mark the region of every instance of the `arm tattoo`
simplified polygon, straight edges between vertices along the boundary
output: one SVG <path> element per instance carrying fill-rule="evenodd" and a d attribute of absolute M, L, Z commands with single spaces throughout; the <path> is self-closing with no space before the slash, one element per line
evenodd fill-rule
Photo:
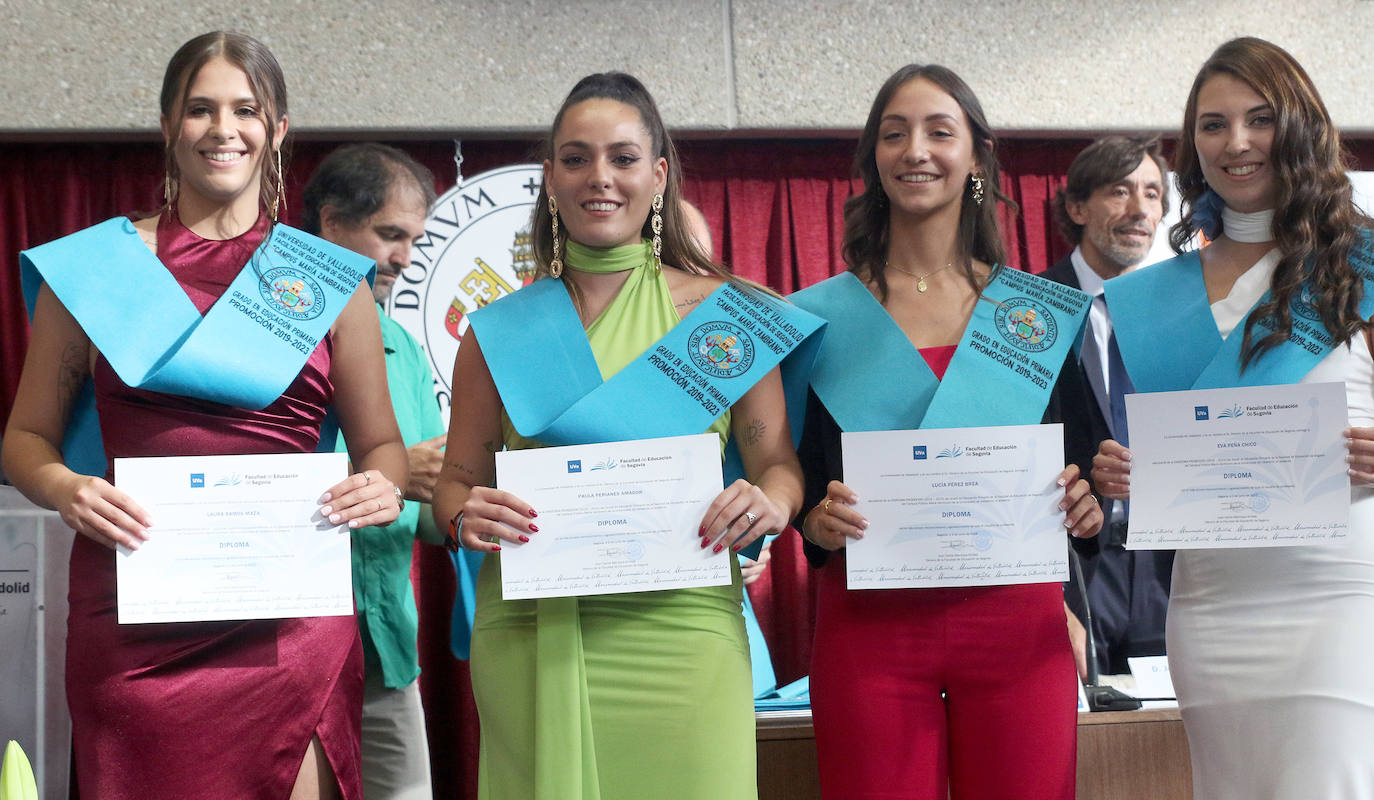
<path fill-rule="evenodd" d="M 760 418 L 754 418 L 748 424 L 741 437 L 743 442 L 747 446 L 752 446 L 756 445 L 761 441 L 767 430 L 766 422 Z"/>
<path fill-rule="evenodd" d="M 675 304 L 675 308 L 682 311 L 696 305 L 700 304 L 705 298 L 704 294 L 695 298 L 691 298 Z"/>
<path fill-rule="evenodd" d="M 87 348 L 74 344 L 68 344 L 64 349 L 60 358 L 57 380 L 57 399 L 60 418 L 64 420 L 68 419 L 76 399 L 84 384 L 89 372 L 87 361 Z"/>

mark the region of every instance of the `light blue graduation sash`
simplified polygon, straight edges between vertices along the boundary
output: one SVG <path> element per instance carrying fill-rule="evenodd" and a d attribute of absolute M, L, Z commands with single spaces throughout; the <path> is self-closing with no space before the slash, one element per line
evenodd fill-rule
<path fill-rule="evenodd" d="M 938 379 L 901 329 L 859 279 L 847 271 L 793 294 L 790 300 L 830 322 L 811 377 L 811 387 L 843 431 L 862 431 L 1028 424 L 1040 422 L 1059 372 L 1080 335 L 1092 298 L 1081 291 L 1014 269 L 1000 268 L 976 305 L 943 380 Z"/>
<path fill-rule="evenodd" d="M 1297 383 L 1339 344 L 1326 332 L 1306 284 L 1291 300 L 1293 330 L 1288 341 L 1261 354 L 1242 372 L 1242 345 L 1246 321 L 1242 321 L 1224 340 L 1220 335 L 1208 301 L 1199 253 L 1194 251 L 1106 281 L 1104 291 L 1124 364 L 1137 391 L 1148 392 Z M 1359 309 L 1363 318 L 1374 316 L 1374 263 L 1368 238 L 1363 237 L 1350 254 L 1350 264 L 1365 282 Z M 1273 330 L 1271 319 L 1258 319 L 1254 334 L 1257 340 Z M 1269 302 L 1273 295 L 1267 290 L 1254 307 Z"/>
<path fill-rule="evenodd" d="M 31 313 L 41 284 L 45 281 L 122 380 L 129 386 L 258 410 L 274 402 L 291 383 L 362 280 L 373 281 L 375 261 L 285 225 L 277 224 L 228 288 L 203 317 L 174 278 L 148 248 L 130 220 L 121 216 L 19 254 L 27 302 Z M 102 475 L 105 468 L 89 387 L 85 388 L 69 425 L 63 453 L 72 469 Z"/>
<path fill-rule="evenodd" d="M 608 380 L 603 381 L 579 317 L 561 280 L 541 280 L 468 315 L 507 414 L 520 435 L 551 445 L 609 442 L 702 433 L 774 367 L 780 366 L 794 446 L 800 438 L 806 383 L 826 322 L 782 301 L 725 282 L 652 346 Z M 744 474 L 733 440 L 727 448 L 724 469 L 726 484 Z"/>

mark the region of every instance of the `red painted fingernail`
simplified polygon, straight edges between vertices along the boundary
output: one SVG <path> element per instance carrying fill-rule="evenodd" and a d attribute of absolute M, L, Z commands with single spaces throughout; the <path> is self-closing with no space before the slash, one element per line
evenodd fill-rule
<path fill-rule="evenodd" d="M 527 511 L 528 517 L 534 518 L 538 516 L 537 512 L 532 508 Z"/>
<path fill-rule="evenodd" d="M 735 545 L 731 547 L 732 552 L 738 552 L 742 549 L 743 545 Z"/>
<path fill-rule="evenodd" d="M 532 532 L 538 532 L 539 530 L 538 526 L 533 523 L 528 523 L 528 529 Z"/>
<path fill-rule="evenodd" d="M 704 538 L 700 545 L 702 549 L 706 548 L 710 543 L 709 538 Z"/>
<path fill-rule="evenodd" d="M 703 525 L 699 527 L 699 535 L 704 537 L 705 535 L 705 526 Z"/>
<path fill-rule="evenodd" d="M 519 535 L 519 541 L 523 543 L 528 543 L 531 539 L 526 535 Z"/>
<path fill-rule="evenodd" d="M 496 546 L 492 548 L 492 552 L 497 552 L 501 551 L 502 548 L 500 546 Z"/>
<path fill-rule="evenodd" d="M 716 544 L 713 549 L 713 553 L 721 553 L 724 548 L 724 544 Z"/>

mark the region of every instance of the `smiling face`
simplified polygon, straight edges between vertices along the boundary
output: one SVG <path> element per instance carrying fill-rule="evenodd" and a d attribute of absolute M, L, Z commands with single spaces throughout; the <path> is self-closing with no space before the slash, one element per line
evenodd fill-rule
<path fill-rule="evenodd" d="M 381 208 L 357 226 L 349 226 L 336 215 L 333 206 L 324 206 L 320 211 L 321 237 L 375 260 L 378 265 L 373 291 L 375 301 L 383 304 L 391 292 L 400 273 L 409 264 L 412 246 L 424 233 L 427 210 L 424 194 L 410 179 L 396 176 L 387 191 L 387 200 Z"/>
<path fill-rule="evenodd" d="M 1092 268 L 1106 279 L 1142 262 L 1151 248 L 1156 227 L 1163 215 L 1163 177 L 1155 160 L 1147 154 L 1132 172 L 1115 182 L 1097 187 L 1085 201 L 1067 200 L 1066 209 L 1073 222 L 1083 227 L 1080 245 L 1085 259 Z"/>
<path fill-rule="evenodd" d="M 937 213 L 959 214 L 963 195 L 970 175 L 976 171 L 973 136 L 965 114 L 954 98 L 928 79 L 916 78 L 899 87 L 882 113 L 875 153 L 875 161 L 883 189 L 894 212 L 922 216 Z"/>
<path fill-rule="evenodd" d="M 560 217 L 570 239 L 588 247 L 605 248 L 638 243 L 655 194 L 665 191 L 667 172 L 667 160 L 654 155 L 652 141 L 636 108 L 614 100 L 597 98 L 580 102 L 566 109 L 554 138 L 553 159 L 544 163 L 545 188 L 557 203 Z"/>
<path fill-rule="evenodd" d="M 1228 206 L 1237 211 L 1254 212 L 1272 208 L 1275 202 L 1275 178 L 1270 156 L 1275 134 L 1275 111 L 1249 84 L 1226 73 L 1219 73 L 1203 82 L 1197 96 L 1197 115 L 1193 127 L 1194 140 L 1200 167 L 1207 184 L 1221 196 Z"/>
<path fill-rule="evenodd" d="M 162 131 L 172 150 L 179 172 L 179 196 L 183 202 L 213 206 L 234 206 L 238 217 L 256 219 L 263 159 L 271 157 L 286 132 L 287 122 L 284 117 L 276 124 L 276 142 L 268 142 L 266 114 L 271 113 L 255 96 L 248 78 L 243 70 L 220 56 L 208 61 L 198 70 L 185 94 L 185 100 L 173 115 L 162 119 Z"/>

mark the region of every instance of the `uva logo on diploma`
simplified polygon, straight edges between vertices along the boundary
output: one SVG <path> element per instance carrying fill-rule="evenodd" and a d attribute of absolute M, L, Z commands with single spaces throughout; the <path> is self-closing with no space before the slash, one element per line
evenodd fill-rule
<path fill-rule="evenodd" d="M 1195 420 L 1198 421 L 1204 421 L 1209 420 L 1209 410 L 1208 406 L 1197 406 L 1194 408 Z"/>
<path fill-rule="evenodd" d="M 324 294 L 316 281 L 304 272 L 291 268 L 281 267 L 269 270 L 263 275 L 259 290 L 264 300 L 268 302 L 280 313 L 289 318 L 300 320 L 309 320 L 317 317 L 325 311 Z"/>
<path fill-rule="evenodd" d="M 995 312 L 996 329 L 1007 342 L 1027 352 L 1042 352 L 1053 346 L 1058 334 L 1058 325 L 1052 311 L 1043 304 L 1026 297 L 1016 297 L 1003 302 Z"/>
<path fill-rule="evenodd" d="M 190 488 L 205 488 L 205 477 L 204 473 L 193 473 L 189 475 L 190 483 Z"/>
<path fill-rule="evenodd" d="M 569 460 L 567 463 L 567 471 L 569 474 L 580 473 L 582 472 L 581 460 Z"/>
<path fill-rule="evenodd" d="M 927 447 L 923 445 L 921 446 L 913 446 L 913 460 L 927 460 Z"/>
<path fill-rule="evenodd" d="M 722 321 L 714 321 L 703 324 L 694 330 L 688 340 L 689 354 L 694 364 L 705 373 L 718 378 L 733 378 L 745 374 L 753 364 L 755 356 L 755 348 L 753 340 L 743 329 L 733 323 Z"/>

